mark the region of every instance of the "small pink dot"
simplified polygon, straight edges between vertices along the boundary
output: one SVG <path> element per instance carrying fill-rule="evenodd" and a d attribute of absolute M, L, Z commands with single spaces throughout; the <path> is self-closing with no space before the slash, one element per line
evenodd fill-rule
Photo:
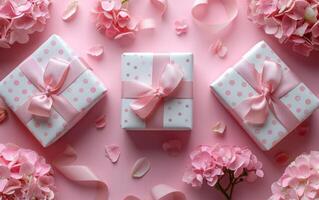
<path fill-rule="evenodd" d="M 57 52 L 61 55 L 64 54 L 64 50 L 62 49 L 61 49 Z"/>
<path fill-rule="evenodd" d="M 270 135 L 273 133 L 272 130 L 268 130 L 267 133 Z"/>
<path fill-rule="evenodd" d="M 49 49 L 45 49 L 44 52 L 46 54 L 50 53 L 49 52 Z"/>
<path fill-rule="evenodd" d="M 305 87 L 304 86 L 300 86 L 299 89 L 302 93 L 303 92 L 305 91 Z"/>
<path fill-rule="evenodd" d="M 223 85 L 223 82 L 219 82 L 218 85 L 220 87 L 224 86 Z"/>
<path fill-rule="evenodd" d="M 92 102 L 92 98 L 89 97 L 86 99 L 87 103 L 91 103 Z"/>
<path fill-rule="evenodd" d="M 127 62 L 126 65 L 129 66 L 130 66 L 130 62 Z"/>
<path fill-rule="evenodd" d="M 276 125 L 277 123 L 277 121 L 276 120 L 272 120 L 271 124 L 272 122 L 272 125 Z"/>
<path fill-rule="evenodd" d="M 260 129 L 255 129 L 255 133 L 258 134 L 260 133 Z"/>
<path fill-rule="evenodd" d="M 73 99 L 74 102 L 77 102 L 78 100 L 77 96 L 76 98 L 75 96 Z"/>
<path fill-rule="evenodd" d="M 135 76 L 134 79 L 137 80 L 140 78 L 137 76 Z"/>
<path fill-rule="evenodd" d="M 231 86 L 235 85 L 236 81 L 235 83 L 235 80 L 230 80 L 229 83 Z"/>
<path fill-rule="evenodd" d="M 44 135 L 46 138 L 48 136 L 48 132 L 45 132 Z"/>
<path fill-rule="evenodd" d="M 19 97 L 15 97 L 14 100 L 16 102 L 17 102 L 21 99 Z"/>
<path fill-rule="evenodd" d="M 51 43 L 52 46 L 55 46 L 56 45 L 56 41 L 54 40 L 52 40 Z"/>
<path fill-rule="evenodd" d="M 183 114 L 180 112 L 177 114 L 180 116 Z"/>
<path fill-rule="evenodd" d="M 128 112 L 129 110 L 127 108 L 123 111 Z"/>
<path fill-rule="evenodd" d="M 294 97 L 295 101 L 300 101 L 301 99 L 301 97 L 300 96 L 296 96 Z"/>
<path fill-rule="evenodd" d="M 95 93 L 96 92 L 96 88 L 94 87 L 93 87 L 90 89 L 91 93 Z"/>
<path fill-rule="evenodd" d="M 306 99 L 305 102 L 306 105 L 310 105 L 311 104 L 311 100 L 310 99 Z"/>
<path fill-rule="evenodd" d="M 87 84 L 88 83 L 88 79 L 84 79 L 83 82 L 83 83 Z"/>
<path fill-rule="evenodd" d="M 42 62 L 42 58 L 40 57 L 38 57 L 37 60 L 38 62 Z"/>
<path fill-rule="evenodd" d="M 302 112 L 301 111 L 301 108 L 297 108 L 296 111 L 298 113 Z"/>
<path fill-rule="evenodd" d="M 256 54 L 256 58 L 259 59 L 263 56 L 260 54 Z"/>
<path fill-rule="evenodd" d="M 253 95 L 253 93 L 251 92 L 249 92 L 248 97 L 252 97 Z"/>
<path fill-rule="evenodd" d="M 237 92 L 237 96 L 240 97 L 242 96 L 242 92 Z"/>
<path fill-rule="evenodd" d="M 247 83 L 246 82 L 242 82 L 241 86 L 242 84 L 242 87 L 247 87 Z"/>
<path fill-rule="evenodd" d="M 10 87 L 8 90 L 9 93 L 12 93 L 13 91 Z"/>
<path fill-rule="evenodd" d="M 50 123 L 47 123 L 47 127 L 50 128 L 52 128 L 52 123 L 48 122 Z"/>
<path fill-rule="evenodd" d="M 229 96 L 230 94 L 231 96 L 231 93 L 228 89 L 225 93 L 225 95 Z"/>
<path fill-rule="evenodd" d="M 27 89 L 23 89 L 22 92 L 24 95 L 28 93 L 28 90 Z"/>
<path fill-rule="evenodd" d="M 261 142 L 263 143 L 261 144 L 265 144 L 263 145 L 267 144 L 267 140 L 265 139 L 264 138 Z"/>
<path fill-rule="evenodd" d="M 14 83 L 14 85 L 18 86 L 20 84 L 19 80 L 15 80 Z"/>
<path fill-rule="evenodd" d="M 80 93 L 83 93 L 84 91 L 83 87 L 82 89 L 81 87 L 79 90 Z"/>
<path fill-rule="evenodd" d="M 35 125 L 36 128 L 39 128 L 40 127 L 40 123 L 38 122 L 36 122 Z"/>
<path fill-rule="evenodd" d="M 170 122 L 172 122 L 172 119 L 170 118 L 167 120 Z"/>
<path fill-rule="evenodd" d="M 291 104 L 287 104 L 287 107 L 290 108 L 293 106 Z"/>

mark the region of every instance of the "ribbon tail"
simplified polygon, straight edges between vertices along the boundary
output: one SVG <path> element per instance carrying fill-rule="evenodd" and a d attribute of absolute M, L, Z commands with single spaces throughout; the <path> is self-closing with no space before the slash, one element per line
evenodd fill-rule
<path fill-rule="evenodd" d="M 39 95 L 31 98 L 28 108 L 28 111 L 32 114 L 36 116 L 48 118 L 51 114 L 51 110 L 53 103 L 53 102 L 52 98 L 48 97 L 45 95 Z"/>
<path fill-rule="evenodd" d="M 269 112 L 268 104 L 266 98 L 262 95 L 258 96 L 256 96 L 248 99 L 244 101 L 239 105 L 235 108 L 237 112 L 240 116 L 245 122 L 246 123 L 257 125 L 262 125 L 266 122 Z"/>
<path fill-rule="evenodd" d="M 132 102 L 132 103 L 130 106 L 134 113 L 142 119 L 146 119 L 153 111 L 159 103 L 161 99 L 161 98 L 154 95 L 148 95 L 143 97 L 142 97 Z"/>

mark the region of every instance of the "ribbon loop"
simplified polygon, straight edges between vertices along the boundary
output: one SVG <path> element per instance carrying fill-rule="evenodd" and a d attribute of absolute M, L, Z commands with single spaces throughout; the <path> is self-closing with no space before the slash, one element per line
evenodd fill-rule
<path fill-rule="evenodd" d="M 249 98 L 245 100 L 240 104 L 236 108 L 237 112 L 245 122 L 255 125 L 262 125 L 266 122 L 270 109 L 275 116 L 286 128 L 290 130 L 297 124 L 298 124 L 298 120 L 280 100 L 280 98 L 299 84 L 299 80 L 293 79 L 290 80 L 284 77 L 293 77 L 289 71 L 285 75 L 280 67 L 280 65 L 274 62 L 266 60 L 263 64 L 263 67 L 261 73 L 258 73 L 254 67 L 255 66 L 250 65 L 239 67 L 236 69 L 249 84 L 256 90 L 258 94 Z"/>
<path fill-rule="evenodd" d="M 50 117 L 54 99 L 53 101 L 52 95 L 57 94 L 62 87 L 65 82 L 67 75 L 68 75 L 70 63 L 61 59 L 55 58 L 49 59 L 49 61 L 43 74 L 42 73 L 43 79 L 43 84 L 38 83 L 37 87 L 40 91 L 40 94 L 36 94 L 30 98 L 30 102 L 27 110 L 31 113 L 36 116 L 43 117 L 47 118 Z"/>
<path fill-rule="evenodd" d="M 142 119 L 146 119 L 155 109 L 158 104 L 162 101 L 162 99 L 168 96 L 173 93 L 176 88 L 178 87 L 181 82 L 183 78 L 183 73 L 179 65 L 175 64 L 168 63 L 165 68 L 161 75 L 158 85 L 159 86 L 154 86 L 150 87 L 148 92 L 140 95 L 138 96 L 137 100 L 133 101 L 131 105 L 130 106 L 137 116 L 138 116 Z"/>

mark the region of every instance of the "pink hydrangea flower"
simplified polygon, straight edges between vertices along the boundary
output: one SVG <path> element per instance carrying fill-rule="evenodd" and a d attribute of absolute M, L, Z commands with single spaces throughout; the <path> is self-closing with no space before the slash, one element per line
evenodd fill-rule
<path fill-rule="evenodd" d="M 31 199 L 40 200 L 40 199 L 53 200 L 55 196 L 54 193 L 55 188 L 54 181 L 53 172 L 51 166 L 47 164 L 44 158 L 40 156 L 35 152 L 27 149 L 23 149 L 19 147 L 12 144 L 0 144 L 0 199 L 17 200 Z"/>
<path fill-rule="evenodd" d="M 291 43 L 294 51 L 308 57 L 313 50 L 319 50 L 319 27 L 318 14 L 319 2 L 312 0 L 250 0 L 248 11 L 248 18 L 253 22 L 262 27 L 266 33 L 275 37 L 282 43 Z"/>
<path fill-rule="evenodd" d="M 232 192 L 235 185 L 239 183 L 244 181 L 249 182 L 253 182 L 259 177 L 263 177 L 262 164 L 257 158 L 250 150 L 246 148 L 242 148 L 234 146 L 224 146 L 218 144 L 214 146 L 209 146 L 203 145 L 198 147 L 190 154 L 191 162 L 191 167 L 184 173 L 183 181 L 195 187 L 200 187 L 205 181 L 210 187 L 215 187 L 218 191 L 222 191 L 223 195 L 228 199 L 232 199 Z"/>
<path fill-rule="evenodd" d="M 301 200 L 305 199 L 310 200 L 314 200 L 319 198 L 319 151 L 313 151 L 309 154 L 303 154 L 299 156 L 286 168 L 284 173 L 279 179 L 279 180 L 272 184 L 271 188 L 273 195 L 268 200 L 281 200 L 292 199 Z"/>
<path fill-rule="evenodd" d="M 120 0 L 98 0 L 97 4 L 93 12 L 95 20 L 96 28 L 103 33 L 109 38 L 114 39 L 120 39 L 123 37 L 135 38 L 134 37 L 137 30 L 137 24 L 135 20 L 131 16 L 126 8 L 125 4 L 121 4 Z"/>
<path fill-rule="evenodd" d="M 49 11 L 50 0 L 0 0 L 0 48 L 9 48 L 15 43 L 21 43 L 23 44 L 29 42 L 29 35 L 35 32 L 39 32 L 43 31 L 46 23 L 50 16 Z"/>

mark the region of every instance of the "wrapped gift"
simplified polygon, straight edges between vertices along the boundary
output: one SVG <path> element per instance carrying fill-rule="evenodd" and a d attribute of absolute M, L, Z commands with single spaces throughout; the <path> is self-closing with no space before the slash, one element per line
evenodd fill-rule
<path fill-rule="evenodd" d="M 75 55 L 63 40 L 58 35 L 53 35 L 29 57 L 18 66 L 6 77 L 0 83 L 0 95 L 5 101 L 9 107 L 44 147 L 46 147 L 56 141 L 75 125 L 90 109 L 94 105 L 104 96 L 106 89 L 102 82 L 96 77 L 85 62 Z"/>
<path fill-rule="evenodd" d="M 176 53 L 164 54 L 142 53 L 124 53 L 122 56 L 122 78 L 121 127 L 128 130 L 188 130 L 192 129 L 192 104 L 193 94 L 192 83 L 193 55 L 190 53 Z"/>
<path fill-rule="evenodd" d="M 260 147 L 264 150 L 269 150 L 274 146 L 306 119 L 318 108 L 319 103 L 318 99 L 304 83 L 302 83 L 288 67 L 273 51 L 263 40 L 256 45 L 238 62 L 233 67 L 229 69 L 215 81 L 211 85 L 212 90 L 219 100 Z"/>

